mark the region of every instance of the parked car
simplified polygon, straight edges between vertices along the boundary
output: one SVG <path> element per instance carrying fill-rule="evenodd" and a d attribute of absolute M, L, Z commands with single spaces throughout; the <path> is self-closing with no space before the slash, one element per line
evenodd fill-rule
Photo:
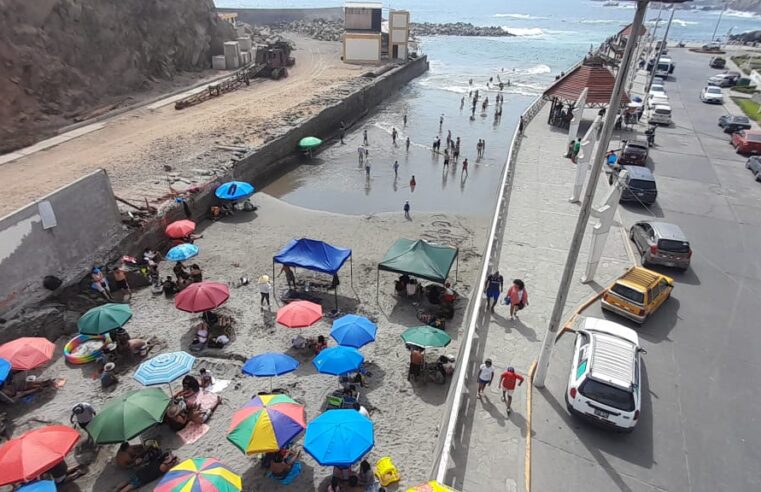
<path fill-rule="evenodd" d="M 761 182 L 761 157 L 758 156 L 754 156 L 749 158 L 746 162 L 745 167 L 750 170 L 751 170 L 757 182 Z"/>
<path fill-rule="evenodd" d="M 635 139 L 635 140 L 626 141 L 620 153 L 618 161 L 619 165 L 635 165 L 644 166 L 646 163 L 649 151 L 649 147 L 646 140 Z"/>
<path fill-rule="evenodd" d="M 657 105 L 670 105 L 669 97 L 665 94 L 660 94 L 656 93 L 654 94 L 649 94 L 648 96 L 646 109 L 651 110 Z"/>
<path fill-rule="evenodd" d="M 751 129 L 751 124 L 749 118 L 745 116 L 722 115 L 719 119 L 719 126 L 723 128 L 725 133 L 729 133 L 730 134 L 742 130 L 747 130 Z"/>
<path fill-rule="evenodd" d="M 731 143 L 735 148 L 738 154 L 757 154 L 761 153 L 761 131 L 746 130 L 742 130 L 737 132 L 733 133 Z"/>
<path fill-rule="evenodd" d="M 653 83 L 651 86 L 649 93 L 651 95 L 659 94 L 662 95 L 666 95 L 666 93 L 665 88 L 663 84 L 659 84 Z"/>
<path fill-rule="evenodd" d="M 700 97 L 701 101 L 706 103 L 710 103 L 723 104 L 724 101 L 722 89 L 716 86 L 707 85 L 701 92 Z"/>
<path fill-rule="evenodd" d="M 707 80 L 707 85 L 713 86 L 724 87 L 730 87 L 735 86 L 739 77 L 733 74 L 735 73 L 721 73 L 723 74 L 718 74 L 711 77 Z"/>
<path fill-rule="evenodd" d="M 651 124 L 655 124 L 670 125 L 672 121 L 671 118 L 672 109 L 669 105 L 661 104 L 657 104 L 651 109 L 648 121 Z"/>
<path fill-rule="evenodd" d="M 658 221 L 641 221 L 634 224 L 630 230 L 630 237 L 640 254 L 642 266 L 655 264 L 687 270 L 689 268 L 692 251 L 686 236 L 677 225 Z"/>
<path fill-rule="evenodd" d="M 640 346 L 637 333 L 633 330 L 608 320 L 589 317 L 585 319 L 581 328 L 577 329 L 575 346 L 565 399 L 568 411 L 572 414 L 604 427 L 630 433 L 639 421 L 641 409 L 641 354 L 646 353 Z"/>
<path fill-rule="evenodd" d="M 650 170 L 643 166 L 627 166 L 620 167 L 627 171 L 626 182 L 626 186 L 621 194 L 619 202 L 634 202 L 647 205 L 652 204 L 657 200 L 657 188 L 655 178 Z"/>
<path fill-rule="evenodd" d="M 614 282 L 604 291 L 601 303 L 603 309 L 625 317 L 637 323 L 641 324 L 661 306 L 670 296 L 673 289 L 673 279 L 654 271 L 641 267 L 636 267 L 631 268 Z"/>
<path fill-rule="evenodd" d="M 709 66 L 712 68 L 722 69 L 725 67 L 726 63 L 726 59 L 722 57 L 718 56 L 714 57 L 712 57 L 709 62 Z"/>

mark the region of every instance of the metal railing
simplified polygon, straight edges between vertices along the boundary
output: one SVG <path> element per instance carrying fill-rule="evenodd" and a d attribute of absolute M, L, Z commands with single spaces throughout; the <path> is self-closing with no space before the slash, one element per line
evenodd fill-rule
<path fill-rule="evenodd" d="M 464 334 L 464 342 L 460 348 L 457 359 L 457 365 L 447 397 L 442 420 L 439 426 L 439 436 L 434 452 L 434 460 L 430 474 L 430 479 L 444 483 L 453 447 L 453 441 L 460 414 L 460 409 L 465 388 L 466 377 L 471 371 L 471 357 L 473 350 L 473 342 L 476 332 L 482 328 L 479 316 L 482 308 L 482 288 L 490 271 L 496 269 L 499 262 L 504 231 L 507 217 L 514 165 L 523 135 L 518 126 L 514 132 L 502 176 L 493 218 L 479 272 L 479 276 L 471 295 L 471 300 L 464 319 L 468 320 L 467 328 Z M 534 101 L 521 115 L 524 130 L 544 105 L 545 101 L 540 94 Z"/>

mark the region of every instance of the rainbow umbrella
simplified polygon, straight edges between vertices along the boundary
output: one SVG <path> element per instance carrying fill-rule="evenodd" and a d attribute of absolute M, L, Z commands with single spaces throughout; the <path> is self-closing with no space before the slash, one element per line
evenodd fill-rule
<path fill-rule="evenodd" d="M 234 473 L 215 458 L 194 458 L 185 460 L 171 469 L 167 473 L 155 488 L 153 492 L 239 492 L 242 488 L 242 481 L 240 476 Z"/>
<path fill-rule="evenodd" d="M 455 489 L 449 487 L 435 480 L 428 481 L 429 482 L 412 487 L 407 489 L 406 492 L 456 492 Z"/>
<path fill-rule="evenodd" d="M 286 395 L 280 394 L 266 394 L 258 396 L 251 400 L 241 409 L 233 415 L 231 424 L 228 430 L 227 439 L 246 454 L 252 454 L 274 452 L 283 448 L 302 431 L 306 428 L 304 407 Z"/>

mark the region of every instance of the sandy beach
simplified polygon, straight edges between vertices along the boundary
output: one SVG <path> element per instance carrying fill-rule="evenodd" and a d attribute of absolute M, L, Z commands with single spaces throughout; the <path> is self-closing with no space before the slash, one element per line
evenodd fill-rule
<path fill-rule="evenodd" d="M 108 120 L 104 128 L 43 151 L 0 165 L 0 180 L 9 192 L 0 197 L 0 217 L 98 168 L 107 169 L 115 193 L 122 198 L 142 203 L 144 198 L 152 201 L 169 193 L 171 187 L 180 192 L 192 185 L 209 181 L 214 174 L 223 172 L 232 165 L 233 152 L 215 147 L 219 145 L 254 148 L 286 131 L 368 81 L 358 76 L 367 71 L 367 67 L 343 64 L 340 60 L 340 43 L 313 40 L 302 36 L 288 34 L 296 43 L 296 65 L 289 69 L 289 78 L 278 81 L 258 78 L 250 85 L 216 99 L 179 111 L 171 104 L 156 108 L 149 105 L 127 112 Z"/>
<path fill-rule="evenodd" d="M 348 262 L 340 273 L 339 309 L 367 316 L 379 325 L 377 341 L 361 349 L 373 374 L 361 397 L 375 423 L 375 446 L 368 458 L 373 463 L 383 456 L 391 456 L 402 475 L 402 487 L 426 480 L 448 385 L 412 384 L 406 380 L 409 356 L 399 335 L 405 328 L 422 324 L 416 318 L 417 308 L 408 300 L 399 300 L 391 295 L 395 274 L 381 274 L 380 295 L 376 302 L 376 264 L 397 238 L 422 238 L 459 247 L 459 279 L 455 287 L 460 297 L 454 318 L 446 326 L 454 341 L 435 355 L 458 353 L 462 320 L 470 296 L 485 237 L 486 219 L 452 215 L 412 214 L 412 221 L 404 219 L 402 212 L 372 216 L 348 216 L 302 209 L 261 193 L 253 198 L 259 210 L 210 224 L 201 231 L 204 237 L 196 242 L 202 253 L 193 260 L 203 268 L 205 279 L 231 283 L 243 275 L 252 277 L 252 285 L 231 289 L 231 297 L 222 310 L 235 318 L 235 340 L 224 349 L 203 351 L 194 367 L 194 373 L 205 366 L 218 379 L 231 381 L 221 394 L 223 401 L 208 423 L 210 430 L 193 444 L 184 444 L 178 436 L 163 426 L 144 433 L 141 438 L 157 437 L 163 447 L 173 448 L 180 458 L 216 456 L 244 476 L 244 490 L 281 490 L 280 485 L 265 477 L 257 459 L 245 456 L 224 438 L 232 413 L 258 392 L 269 389 L 270 381 L 241 375 L 242 360 L 266 351 L 287 352 L 300 360 L 301 366 L 293 373 L 276 378 L 273 385 L 305 405 L 308 421 L 320 414 L 327 394 L 339 387 L 336 377 L 316 373 L 309 354 L 290 351 L 291 340 L 298 332 L 306 336 L 328 335 L 330 324 L 325 320 L 300 332 L 275 324 L 275 311 L 260 311 L 256 278 L 272 272 L 271 257 L 291 238 L 310 237 L 353 249 L 353 289 L 350 282 Z M 37 395 L 35 401 L 8 409 L 14 421 L 14 436 L 45 423 L 67 423 L 73 405 L 86 400 L 99 409 L 113 396 L 142 387 L 131 376 L 135 366 L 117 368 L 121 381 L 112 393 L 104 393 L 93 376 L 94 366 L 67 366 L 61 353 L 66 340 L 60 339 L 54 361 L 36 374 L 67 379 L 65 385 L 56 392 Z M 135 293 L 130 302 L 135 315 L 125 327 L 134 339 L 155 337 L 159 343 L 148 356 L 164 351 L 187 350 L 193 335 L 191 327 L 199 317 L 176 310 L 172 302 L 143 288 Z M 110 464 L 117 446 L 101 446 L 98 452 L 71 453 L 67 461 L 89 463 L 88 474 L 68 486 L 68 490 L 110 490 L 127 476 Z M 302 474 L 289 490 L 324 490 L 332 469 L 319 466 L 304 452 Z M 296 270 L 297 279 L 330 282 L 327 277 Z M 332 293 L 323 293 L 326 308 L 333 307 Z M 275 280 L 278 292 L 286 284 L 283 276 Z M 173 265 L 163 262 L 162 274 L 168 273 Z"/>

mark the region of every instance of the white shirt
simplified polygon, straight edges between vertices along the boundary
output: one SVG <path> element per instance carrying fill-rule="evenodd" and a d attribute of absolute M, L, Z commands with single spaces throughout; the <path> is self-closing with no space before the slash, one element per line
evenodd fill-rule
<path fill-rule="evenodd" d="M 270 283 L 268 282 L 264 282 L 266 283 L 260 283 L 259 285 L 259 289 L 260 293 L 264 293 L 267 294 L 271 293 L 272 288 Z"/>
<path fill-rule="evenodd" d="M 490 381 L 493 377 L 495 371 L 493 366 L 487 368 L 486 364 L 481 364 L 478 376 L 480 380 L 485 381 Z"/>

